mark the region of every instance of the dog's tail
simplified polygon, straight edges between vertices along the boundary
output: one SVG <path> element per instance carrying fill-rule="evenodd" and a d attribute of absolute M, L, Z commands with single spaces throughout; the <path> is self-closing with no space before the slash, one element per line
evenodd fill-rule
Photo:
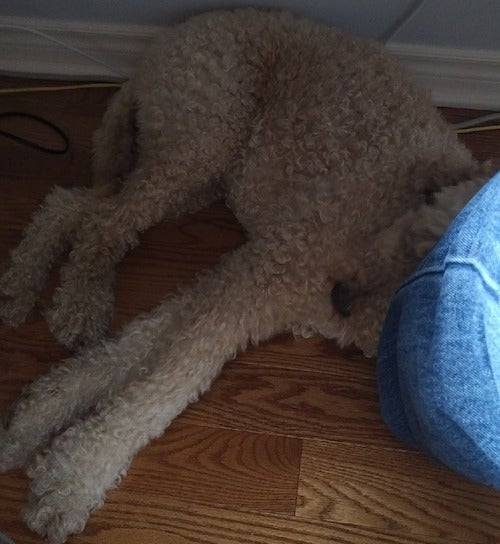
<path fill-rule="evenodd" d="M 131 82 L 125 82 L 117 93 L 113 96 L 103 117 L 101 125 L 94 134 L 93 141 L 93 193 L 98 196 L 106 196 L 115 192 L 119 189 L 124 178 L 135 166 L 137 133 L 136 116 L 136 105 Z"/>

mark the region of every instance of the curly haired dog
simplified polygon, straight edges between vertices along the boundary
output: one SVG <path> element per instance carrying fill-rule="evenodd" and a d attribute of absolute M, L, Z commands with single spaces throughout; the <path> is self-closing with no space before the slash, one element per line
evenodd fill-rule
<path fill-rule="evenodd" d="M 368 355 L 373 355 L 390 296 L 424 254 L 429 250 L 461 207 L 486 180 L 488 167 L 477 163 L 430 104 L 426 95 L 415 88 L 380 46 L 346 36 L 336 30 L 297 18 L 289 13 L 241 10 L 206 14 L 165 30 L 143 61 L 136 76 L 115 95 L 94 138 L 95 185 L 90 189 L 54 189 L 44 200 L 0 280 L 0 315 L 5 323 L 19 324 L 32 308 L 52 265 L 69 245 L 71 249 L 48 319 L 55 336 L 66 346 L 87 346 L 25 389 L 20 399 L 7 411 L 0 429 L 0 471 L 31 462 L 27 471 L 33 482 L 25 518 L 30 528 L 54 542 L 64 542 L 70 534 L 82 531 L 91 511 L 103 504 L 106 491 L 118 484 L 136 452 L 164 430 L 181 411 L 208 389 L 226 361 L 248 345 L 289 329 L 300 335 L 316 332 L 345 344 L 353 342 Z M 157 309 L 127 325 L 117 338 L 102 340 L 113 306 L 114 265 L 138 242 L 138 234 L 163 219 L 199 209 L 222 196 L 247 231 L 248 241 L 190 286 L 166 298 Z M 55 434 L 49 448 L 35 454 Z"/>

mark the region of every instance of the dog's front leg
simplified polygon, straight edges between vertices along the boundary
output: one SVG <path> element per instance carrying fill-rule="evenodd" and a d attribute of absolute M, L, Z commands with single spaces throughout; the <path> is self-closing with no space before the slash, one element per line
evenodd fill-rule
<path fill-rule="evenodd" d="M 176 416 L 208 389 L 226 361 L 230 359 L 250 341 L 255 343 L 290 327 L 304 294 L 300 285 L 292 285 L 292 275 L 284 264 L 274 262 L 267 247 L 251 242 L 227 258 L 214 272 L 201 277 L 196 286 L 181 293 L 185 315 L 175 337 L 165 342 L 159 339 L 151 354 L 153 364 L 149 373 L 132 381 L 100 405 L 96 413 L 70 428 L 54 441 L 49 453 L 37 458 L 28 472 L 32 482 L 30 503 L 25 516 L 28 524 L 34 531 L 47 536 L 54 542 L 64 542 L 68 535 L 82 530 L 91 510 L 102 505 L 106 491 L 116 485 L 127 469 L 134 454 L 152 439 L 159 436 Z"/>
<path fill-rule="evenodd" d="M 135 378 L 147 372 L 151 351 L 160 337 L 166 346 L 165 333 L 174 334 L 177 326 L 181 326 L 183 312 L 180 301 L 170 296 L 155 310 L 137 318 L 124 328 L 119 337 L 89 348 L 79 354 L 56 365 L 46 374 L 24 388 L 22 394 L 1 417 L 0 432 L 0 472 L 24 465 L 34 452 L 48 441 L 49 437 L 87 413 L 105 396 L 110 394 L 122 387 L 124 382 Z"/>

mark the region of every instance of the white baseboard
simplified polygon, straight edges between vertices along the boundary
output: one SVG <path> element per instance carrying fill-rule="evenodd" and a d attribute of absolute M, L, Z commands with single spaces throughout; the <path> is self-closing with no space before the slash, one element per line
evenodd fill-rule
<path fill-rule="evenodd" d="M 34 34 L 13 28 L 19 26 L 44 32 L 101 59 L 125 75 L 131 74 L 147 42 L 159 31 L 160 27 L 143 25 L 118 25 L 9 17 L 0 17 L 0 72 L 4 74 L 34 77 L 99 80 L 104 79 L 120 79 L 119 75 L 74 52 Z M 442 105 L 483 109 L 500 109 L 500 51 L 459 49 L 395 43 L 388 46 L 391 52 L 399 58 L 420 85 L 430 90 L 435 104 Z"/>
<path fill-rule="evenodd" d="M 500 110 L 500 51 L 448 48 L 443 47 L 396 43 L 389 46 L 390 51 L 401 60 L 409 72 L 415 76 L 415 80 L 423 87 L 431 91 L 435 105 Z"/>
<path fill-rule="evenodd" d="M 96 23 L 63 21 L 43 19 L 28 19 L 17 17 L 0 17 L 0 72 L 4 74 L 48 78 L 87 79 L 95 80 L 106 79 L 124 79 L 101 65 L 40 36 L 14 27 L 22 27 L 43 32 L 104 61 L 126 75 L 131 75 L 139 57 L 148 41 L 159 31 L 160 27 L 137 25 L 112 25 Z"/>

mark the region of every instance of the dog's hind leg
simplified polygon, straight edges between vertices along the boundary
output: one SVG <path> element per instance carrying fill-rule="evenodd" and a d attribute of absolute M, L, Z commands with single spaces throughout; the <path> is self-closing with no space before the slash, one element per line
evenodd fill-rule
<path fill-rule="evenodd" d="M 0 279 L 0 318 L 7 324 L 18 325 L 32 309 L 52 266 L 69 244 L 83 217 L 96 207 L 98 199 L 109 195 L 117 191 L 121 178 L 129 173 L 133 166 L 134 131 L 132 126 L 133 102 L 129 83 L 125 83 L 120 91 L 115 94 L 104 116 L 103 123 L 94 136 L 94 185 L 91 189 L 79 188 L 71 189 L 56 187 L 47 196 L 26 230 L 22 242 L 10 253 L 10 258 Z"/>
<path fill-rule="evenodd" d="M 128 175 L 118 193 L 100 201 L 95 210 L 85 219 L 75 236 L 68 264 L 61 269 L 61 285 L 55 292 L 53 309 L 48 316 L 49 326 L 59 341 L 68 346 L 94 343 L 104 334 L 113 309 L 113 286 L 115 264 L 122 259 L 126 252 L 137 244 L 140 233 L 167 217 L 173 217 L 200 209 L 221 196 L 221 176 L 241 149 L 249 135 L 249 105 L 239 106 L 240 97 L 231 95 L 232 90 L 221 87 L 221 93 L 213 107 L 201 113 L 189 103 L 184 104 L 176 89 L 172 90 L 172 103 L 167 99 L 168 111 L 163 112 L 164 119 L 159 129 L 151 128 L 150 110 L 159 109 L 155 104 L 144 104 L 138 114 L 139 125 L 150 127 L 139 131 L 140 152 L 136 168 Z"/>
<path fill-rule="evenodd" d="M 136 169 L 129 177 L 122 191 L 116 195 L 100 200 L 80 224 L 72 239 L 73 248 L 70 253 L 68 262 L 61 268 L 60 285 L 54 293 L 53 306 L 47 315 L 49 327 L 61 343 L 71 347 L 94 344 L 107 332 L 107 324 L 112 314 L 114 298 L 113 287 L 116 265 L 130 249 L 137 245 L 140 233 L 161 220 L 164 215 L 175 216 L 187 211 L 200 208 L 215 200 L 218 194 L 216 183 L 209 181 L 192 192 L 182 184 L 183 180 L 177 178 L 178 186 L 173 181 L 174 177 L 167 168 L 156 166 L 151 169 Z"/>
<path fill-rule="evenodd" d="M 11 252 L 0 279 L 0 317 L 5 324 L 16 325 L 21 323 L 32 309 L 53 265 L 67 246 L 85 211 L 93 206 L 96 200 L 88 189 L 70 189 L 55 187 L 47 196 L 27 228 L 20 244 Z"/>
<path fill-rule="evenodd" d="M 256 343 L 290 327 L 303 300 L 302 283 L 293 284 L 293 275 L 282 263 L 272 262 L 272 253 L 266 245 L 251 242 L 230 256 L 213 272 L 202 277 L 194 288 L 187 289 L 181 294 L 186 314 L 173 342 L 166 345 L 160 340 L 150 353 L 153 363 L 149 373 L 127 384 L 118 392 L 101 403 L 97 413 L 77 423 L 55 439 L 47 455 L 37 457 L 27 474 L 33 479 L 31 501 L 25 517 L 31 529 L 58 542 L 63 542 L 68 534 L 82 530 L 91 510 L 102 505 L 106 491 L 116 485 L 127 469 L 135 453 L 152 439 L 160 435 L 176 416 L 206 391 L 225 363 L 250 342 Z"/>

